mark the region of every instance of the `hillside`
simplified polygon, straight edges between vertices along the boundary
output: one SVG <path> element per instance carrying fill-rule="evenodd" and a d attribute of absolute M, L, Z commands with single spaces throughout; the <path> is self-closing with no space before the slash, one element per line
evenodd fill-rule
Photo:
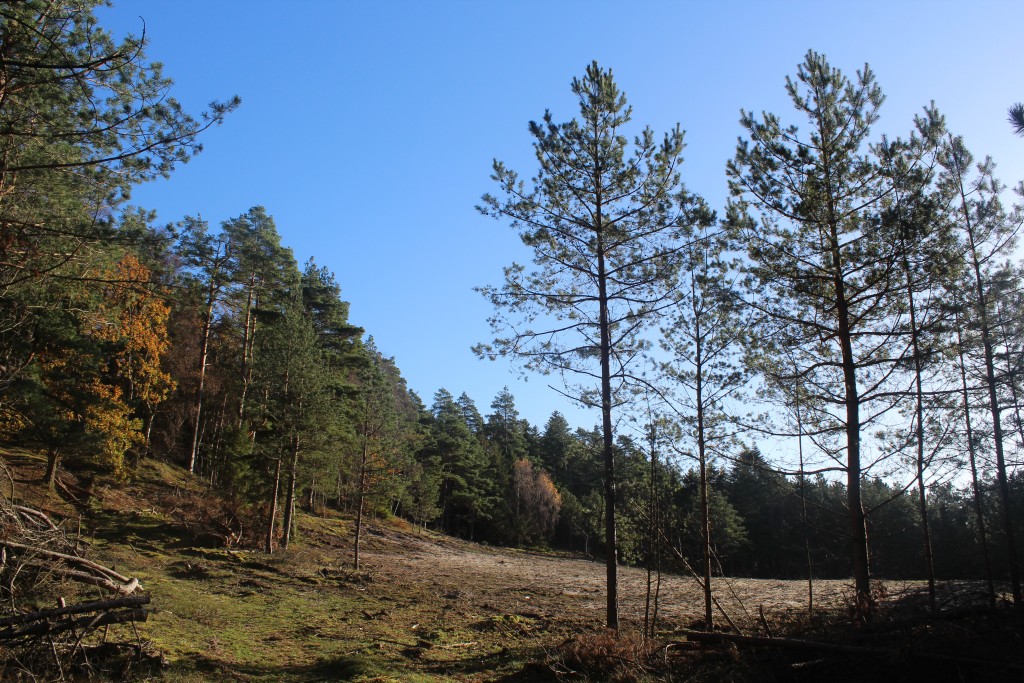
<path fill-rule="evenodd" d="M 154 461 L 143 462 L 131 484 L 98 479 L 89 503 L 47 493 L 36 484 L 43 462 L 27 453 L 8 454 L 15 494 L 22 500 L 76 525 L 79 514 L 91 557 L 138 579 L 152 598 L 149 620 L 137 628 L 149 656 L 133 670 L 136 677 L 176 681 L 519 681 L 554 680 L 560 671 L 564 680 L 580 680 L 567 658 L 582 651 L 593 659 L 637 656 L 637 639 L 625 640 L 621 650 L 602 651 L 604 565 L 583 558 L 486 547 L 425 531 L 399 521 L 377 521 L 368 528 L 361 571 L 351 571 L 351 519 L 300 515 L 298 543 L 275 555 L 218 547 L 197 521 L 197 510 L 210 494 L 179 470 Z M 716 587 L 723 608 L 746 633 L 787 632 L 804 619 L 806 583 L 750 579 L 723 581 Z M 668 575 L 662 583 L 658 630 L 666 638 L 701 619 L 701 590 L 694 578 Z M 723 666 L 738 680 L 763 680 L 765 662 L 691 652 L 679 646 L 672 654 L 674 667 L 714 681 Z M 637 632 L 643 618 L 646 572 L 625 567 L 620 578 L 625 633 Z M 841 615 L 850 590 L 844 581 L 815 582 L 817 610 Z M 819 668 L 809 680 L 824 680 L 840 672 L 857 676 L 848 659 Z M 890 602 L 915 592 L 915 586 L 888 584 Z M 112 631 L 112 638 L 135 640 L 130 625 Z M 657 680 L 677 680 L 664 672 Z M 76 485 L 65 475 L 69 492 Z"/>

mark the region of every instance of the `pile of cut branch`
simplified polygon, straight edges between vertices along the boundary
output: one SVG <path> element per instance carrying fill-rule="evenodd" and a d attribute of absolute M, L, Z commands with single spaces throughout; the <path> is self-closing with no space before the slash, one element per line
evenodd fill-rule
<path fill-rule="evenodd" d="M 0 616 L 0 675 L 17 671 L 62 680 L 76 671 L 95 668 L 97 641 L 102 642 L 104 651 L 111 651 L 111 644 L 105 642 L 109 625 L 146 621 L 149 596 L 139 593 L 140 583 L 84 556 L 85 545 L 79 535 L 71 535 L 42 511 L 16 504 L 5 496 L 0 496 Z M 132 651 L 141 656 L 141 647 L 135 644 Z M 55 605 L 40 609 L 41 604 Z"/>
<path fill-rule="evenodd" d="M 927 680 L 934 682 L 976 680 L 990 682 L 1024 680 L 1024 630 L 1008 605 L 993 607 L 974 605 L 930 612 L 922 610 L 906 613 L 891 607 L 881 610 L 869 624 L 854 629 L 838 620 L 813 634 L 789 637 L 750 635 L 736 633 L 677 630 L 672 635 L 685 638 L 668 643 L 665 653 L 700 657 L 717 651 L 730 653 L 730 659 L 743 665 L 732 665 L 726 678 L 745 680 L 736 670 L 767 672 L 776 679 L 838 682 L 868 680 L 886 681 Z"/>

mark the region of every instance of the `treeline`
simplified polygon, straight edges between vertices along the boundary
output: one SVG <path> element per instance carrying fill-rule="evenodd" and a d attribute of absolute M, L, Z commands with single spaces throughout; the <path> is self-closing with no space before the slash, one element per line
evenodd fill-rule
<path fill-rule="evenodd" d="M 565 390 L 602 413 L 599 427 L 575 430 L 556 412 L 541 428 L 522 420 L 507 389 L 496 396 L 485 416 L 470 397 L 439 390 L 428 407 L 407 386 L 398 368 L 352 320 L 333 272 L 312 260 L 300 267 L 267 211 L 257 206 L 213 226 L 194 216 L 164 227 L 128 203 L 132 186 L 169 173 L 200 150 L 196 137 L 238 106 L 235 98 L 193 118 L 168 96 L 171 84 L 146 58 L 137 37 L 117 43 L 95 23 L 93 1 L 31 1 L 0 6 L 0 434 L 5 440 L 45 451 L 49 485 L 61 486 L 60 469 L 131 477 L 134 463 L 146 455 L 173 462 L 209 483 L 227 542 L 260 544 L 269 552 L 292 541 L 295 509 L 348 511 L 356 518 L 355 565 L 367 515 L 395 515 L 477 541 L 525 546 L 548 543 L 608 559 L 610 625 L 616 625 L 614 568 L 619 560 L 703 575 L 710 627 L 712 574 L 795 577 L 855 576 L 858 595 L 869 601 L 869 575 L 986 578 L 995 601 L 995 582 L 1008 575 L 1020 604 L 1015 538 L 1021 538 L 1024 368 L 1024 275 L 1014 260 L 1021 209 L 1007 206 L 991 160 L 977 164 L 934 107 L 925 110 L 905 139 L 868 138 L 883 97 L 867 69 L 852 81 L 812 52 L 787 88 L 807 125 L 806 137 L 774 115 L 742 115 L 746 134 L 727 170 L 733 195 L 722 220 L 680 182 L 682 132 L 677 128 L 659 144 L 648 129 L 631 145 L 619 132 L 632 114 L 610 73 L 593 64 L 572 86 L 582 105 L 580 122 L 531 124 L 542 169 L 532 190 L 499 162 L 494 171 L 504 198 L 485 196 L 483 212 L 511 222 L 537 254 L 536 271 L 510 267 L 503 286 L 482 290 L 497 305 L 496 338 L 480 355 L 528 355 L 528 366 L 582 378 Z M 501 336 L 516 315 L 553 327 Z M 748 444 L 775 443 L 771 463 Z"/>

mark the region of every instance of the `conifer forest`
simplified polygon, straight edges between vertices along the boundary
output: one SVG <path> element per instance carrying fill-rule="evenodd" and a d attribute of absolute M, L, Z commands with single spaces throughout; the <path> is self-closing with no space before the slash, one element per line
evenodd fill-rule
<path fill-rule="evenodd" d="M 515 231 L 529 256 L 474 286 L 489 306 L 491 334 L 473 348 L 481 363 L 506 362 L 593 414 L 593 423 L 573 425 L 560 411 L 531 424 L 509 387 L 492 396 L 470 396 L 456 386 L 422 397 L 354 315 L 327 253 L 299 263 L 271 206 L 238 206 L 236 215 L 208 217 L 180 196 L 182 218 L 167 223 L 132 202 L 132 188 L 169 176 L 201 152 L 204 137 L 246 108 L 230 94 L 199 111 L 182 106 L 142 35 L 116 39 L 97 19 L 98 0 L 0 2 L 0 491 L 0 677 L 4 680 L 300 680 L 408 681 L 1021 680 L 1024 648 L 1024 270 L 1017 240 L 1024 221 L 1024 187 L 948 127 L 939 103 L 923 102 L 915 119 L 878 125 L 885 97 L 870 66 L 847 72 L 813 49 L 779 81 L 791 106 L 778 111 L 740 111 L 734 156 L 722 160 L 730 198 L 718 207 L 689 189 L 682 128 L 648 129 L 609 65 L 593 62 L 565 78 L 576 109 L 535 107 L 529 163 L 497 161 L 478 172 L 480 229 Z M 490 589 L 529 562 L 514 605 Z M 1022 107 L 1011 102 L 991 122 L 1024 135 Z M 794 598 L 775 610 L 749 587 L 787 586 Z M 430 553 L 446 553 L 456 578 L 441 588 L 445 564 Z M 559 582 L 579 570 L 590 588 Z M 590 591 L 586 609 L 562 600 Z"/>

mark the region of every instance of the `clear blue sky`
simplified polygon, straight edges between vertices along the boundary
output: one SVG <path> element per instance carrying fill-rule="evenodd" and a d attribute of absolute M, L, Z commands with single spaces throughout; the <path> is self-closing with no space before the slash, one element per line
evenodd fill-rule
<path fill-rule="evenodd" d="M 394 356 L 410 386 L 429 405 L 437 388 L 469 393 L 485 415 L 496 392 L 508 384 L 522 416 L 541 428 L 553 410 L 561 410 L 575 426 L 593 426 L 600 416 L 572 408 L 537 375 L 524 384 L 510 363 L 479 361 L 469 347 L 488 338 L 489 305 L 471 288 L 500 281 L 502 266 L 529 258 L 508 226 L 478 215 L 473 206 L 493 187 L 488 175 L 493 157 L 530 177 L 534 169 L 527 123 L 550 108 L 558 121 L 577 114 L 568 85 L 592 59 L 612 69 L 634 108 L 634 121 L 660 133 L 679 122 L 688 133 L 684 182 L 720 211 L 727 197 L 724 166 L 735 150 L 740 109 L 773 111 L 794 122 L 782 85 L 809 48 L 821 52 L 848 74 L 869 62 L 888 98 L 876 131 L 895 136 L 908 133 L 914 114 L 933 99 L 976 156 L 993 155 L 1004 182 L 1013 185 L 1024 177 L 1024 139 L 1014 137 L 1005 119 L 1008 106 L 1024 99 L 1021 32 L 1024 27 L 1024 1 L 711 2 L 491 1 L 384 2 L 223 0 L 115 0 L 115 7 L 99 11 L 102 24 L 116 33 L 139 32 L 145 19 L 149 59 L 163 62 L 176 84 L 174 95 L 194 112 L 212 100 L 239 94 L 243 106 L 204 138 L 205 152 L 167 179 L 136 189 L 134 203 L 157 210 L 161 223 L 199 214 L 215 225 L 260 203 L 275 217 L 280 232 L 301 263 L 311 256 L 334 271 L 351 306 L 351 320 L 372 334 L 383 353 Z"/>

